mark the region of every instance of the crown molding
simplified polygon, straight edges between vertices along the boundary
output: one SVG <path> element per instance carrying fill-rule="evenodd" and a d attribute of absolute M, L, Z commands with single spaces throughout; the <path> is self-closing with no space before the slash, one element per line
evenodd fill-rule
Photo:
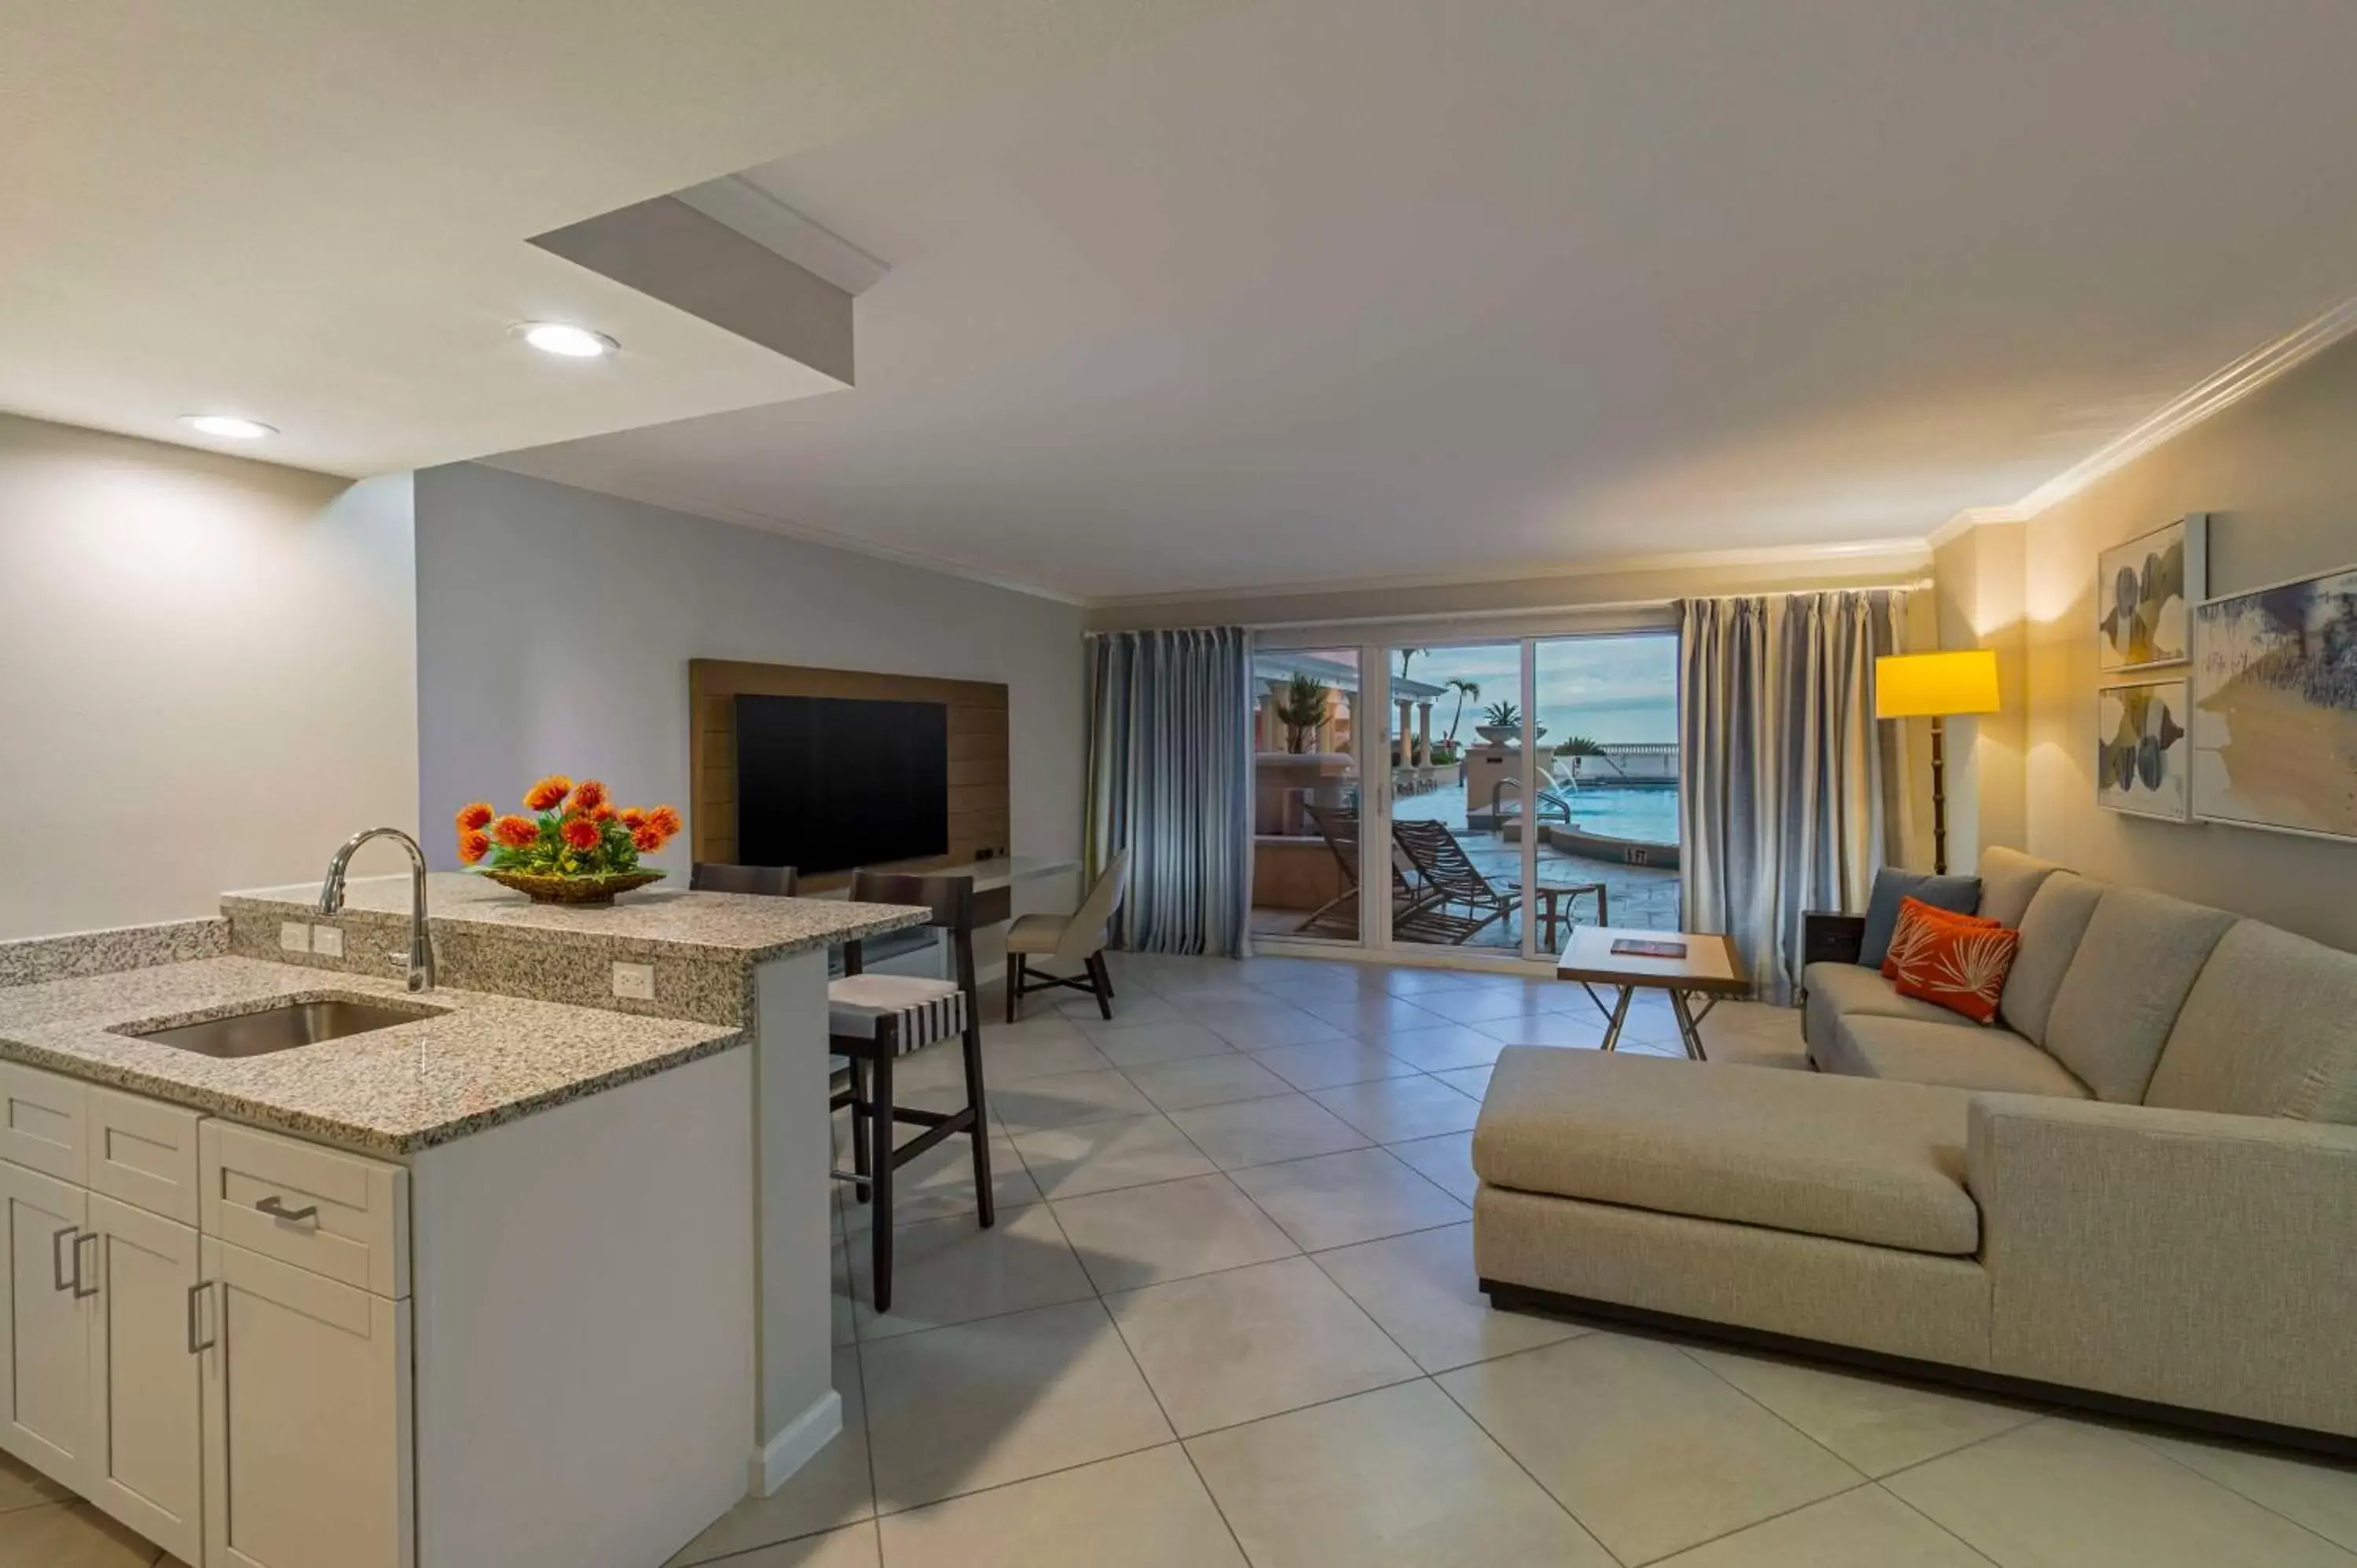
<path fill-rule="evenodd" d="M 2352 294 L 2285 336 L 2253 349 L 2173 398 L 2123 434 L 2012 504 L 1964 509 L 1931 534 L 1925 542 L 1934 549 L 1984 524 L 2026 521 L 2266 387 L 2357 331 L 2357 294 Z"/>
<path fill-rule="evenodd" d="M 676 192 L 676 200 L 856 296 L 879 282 L 889 271 L 889 265 L 790 207 L 750 180 L 734 174 Z"/>
<path fill-rule="evenodd" d="M 1573 564 L 1505 563 L 1478 570 L 1300 581 L 1272 585 L 1182 590 L 1149 595 L 1107 596 L 1089 601 L 1092 608 L 1117 611 L 1331 595 L 1593 578 L 1602 576 L 1729 566 L 1818 564 L 1855 558 L 1910 559 L 1923 555 L 1926 546 L 1921 538 L 1904 537 L 1824 544 L 1750 547 L 1611 557 Z"/>

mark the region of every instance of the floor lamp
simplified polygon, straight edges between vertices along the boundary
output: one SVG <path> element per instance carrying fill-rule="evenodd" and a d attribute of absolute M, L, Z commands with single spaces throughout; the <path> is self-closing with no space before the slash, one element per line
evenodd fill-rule
<path fill-rule="evenodd" d="M 1931 718 L 1935 875 L 1947 873 L 1943 718 L 1993 713 L 1999 708 L 1996 656 L 1991 650 L 1879 656 L 1875 661 L 1875 712 L 1878 719 Z"/>

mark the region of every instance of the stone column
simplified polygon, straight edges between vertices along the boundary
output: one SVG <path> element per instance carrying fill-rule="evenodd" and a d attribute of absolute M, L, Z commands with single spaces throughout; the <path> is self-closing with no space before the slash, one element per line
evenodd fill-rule
<path fill-rule="evenodd" d="M 1413 704 L 1410 699 L 1401 698 L 1394 701 L 1397 713 L 1397 733 L 1393 750 L 1395 766 L 1409 767 L 1412 754 L 1411 715 Z"/>
<path fill-rule="evenodd" d="M 1415 761 L 1419 767 L 1430 766 L 1432 759 L 1430 736 L 1432 703 L 1429 698 L 1416 702 L 1416 726 L 1417 739 Z"/>

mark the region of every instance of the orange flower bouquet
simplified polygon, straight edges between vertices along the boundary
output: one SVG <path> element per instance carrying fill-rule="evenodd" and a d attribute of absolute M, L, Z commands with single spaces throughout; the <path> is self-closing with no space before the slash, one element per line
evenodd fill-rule
<path fill-rule="evenodd" d="M 551 776 L 537 781 L 522 800 L 528 815 L 496 813 L 489 803 L 470 803 L 455 815 L 459 859 L 492 880 L 527 894 L 537 901 L 595 904 L 610 903 L 616 894 L 659 880 L 664 873 L 641 868 L 639 856 L 657 851 L 683 829 L 681 815 L 671 806 L 617 808 L 599 781 Z"/>

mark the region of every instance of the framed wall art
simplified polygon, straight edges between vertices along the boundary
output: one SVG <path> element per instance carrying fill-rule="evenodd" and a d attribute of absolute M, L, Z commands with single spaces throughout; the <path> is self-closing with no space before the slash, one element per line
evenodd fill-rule
<path fill-rule="evenodd" d="M 2190 608 L 2202 601 L 2206 591 L 2207 514 L 2193 513 L 2099 553 L 2097 595 L 2100 668 L 2108 674 L 2181 662 L 2189 657 Z"/>
<path fill-rule="evenodd" d="M 2188 728 L 2189 682 L 2181 678 L 2106 686 L 2098 690 L 2097 804 L 2115 811 L 2179 822 L 2190 818 L 2190 751 Z"/>
<path fill-rule="evenodd" d="M 2190 716 L 2193 815 L 2200 820 L 2357 841 L 2357 566 L 2203 602 L 2192 614 L 2192 679 L 2197 694 Z"/>

